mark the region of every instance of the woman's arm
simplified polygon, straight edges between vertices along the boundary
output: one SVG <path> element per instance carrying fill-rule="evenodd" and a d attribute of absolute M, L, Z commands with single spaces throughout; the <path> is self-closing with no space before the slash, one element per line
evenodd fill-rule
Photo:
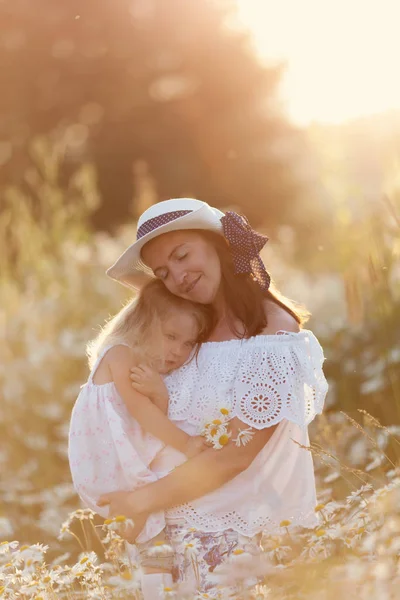
<path fill-rule="evenodd" d="M 233 478 L 248 467 L 272 436 L 279 424 L 260 430 L 256 431 L 251 441 L 245 446 L 235 446 L 231 443 L 220 450 L 209 449 L 181 465 L 168 475 L 156 482 L 145 486 L 133 492 L 115 492 L 103 495 L 97 504 L 102 505 L 110 504 L 110 514 L 124 514 L 133 518 L 194 500 L 213 491 Z M 295 319 L 280 307 L 271 302 L 266 302 L 265 308 L 268 318 L 268 327 L 261 333 L 266 334 L 276 334 L 279 330 L 298 332 L 300 328 Z M 232 430 L 248 427 L 236 418 L 231 421 Z"/>
<path fill-rule="evenodd" d="M 146 431 L 158 438 L 166 444 L 175 448 L 181 452 L 186 453 L 191 437 L 172 423 L 164 413 L 152 403 L 150 399 L 136 391 L 132 388 L 129 374 L 132 363 L 132 355 L 130 350 L 125 346 L 114 346 L 108 353 L 108 364 L 115 384 L 118 392 L 124 401 L 127 408 L 130 413 Z"/>
<path fill-rule="evenodd" d="M 200 454 L 174 469 L 171 473 L 157 481 L 132 492 L 115 492 L 103 495 L 99 501 L 100 506 L 110 504 L 110 514 L 123 514 L 134 519 L 144 514 L 148 514 L 169 508 L 173 506 L 192 501 L 218 488 L 247 468 L 269 440 L 279 424 L 260 430 L 256 430 L 252 439 L 247 445 L 238 447 L 231 442 L 220 450 L 208 449 Z M 231 430 L 234 438 L 239 428 L 248 427 L 236 418 L 231 421 Z"/>

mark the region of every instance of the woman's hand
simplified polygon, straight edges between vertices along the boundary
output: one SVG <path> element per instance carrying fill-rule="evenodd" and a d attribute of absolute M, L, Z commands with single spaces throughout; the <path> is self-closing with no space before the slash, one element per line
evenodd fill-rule
<path fill-rule="evenodd" d="M 168 391 L 161 376 L 158 372 L 146 365 L 141 364 L 141 365 L 130 368 L 130 376 L 132 387 L 140 393 L 146 396 L 155 403 L 166 400 L 168 403 Z"/>
<path fill-rule="evenodd" d="M 202 436 L 189 436 L 186 446 L 185 453 L 188 458 L 191 458 L 208 449 L 210 446 Z"/>
<path fill-rule="evenodd" d="M 109 505 L 109 518 L 121 515 L 138 522 L 138 518 L 144 516 L 147 518 L 148 515 L 146 511 L 141 509 L 136 500 L 136 492 L 120 491 L 114 491 L 102 495 L 97 502 L 98 506 L 104 506 Z"/>
<path fill-rule="evenodd" d="M 131 544 L 134 544 L 141 531 L 143 530 L 146 521 L 148 517 L 147 515 L 142 515 L 134 521 L 133 525 L 125 525 L 124 529 L 120 533 L 121 537 Z"/>
<path fill-rule="evenodd" d="M 139 507 L 135 501 L 135 492 L 116 491 L 105 494 L 101 496 L 97 503 L 99 507 L 109 505 L 109 518 L 122 515 L 129 519 L 132 519 L 134 526 L 125 526 L 124 532 L 121 532 L 121 536 L 130 543 L 134 542 L 136 538 L 142 530 L 149 515 L 149 514 L 140 510 Z"/>

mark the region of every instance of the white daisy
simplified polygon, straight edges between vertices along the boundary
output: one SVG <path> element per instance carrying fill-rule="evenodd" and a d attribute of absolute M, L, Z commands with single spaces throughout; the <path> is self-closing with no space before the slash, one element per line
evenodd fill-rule
<path fill-rule="evenodd" d="M 206 439 L 209 443 L 213 443 L 214 442 L 216 438 L 220 437 L 222 435 L 227 433 L 227 427 L 223 424 L 211 424 L 205 431 L 204 435 Z"/>
<path fill-rule="evenodd" d="M 362 486 L 357 490 L 353 492 L 349 495 L 347 497 L 347 504 L 351 504 L 354 500 L 358 500 L 359 498 L 363 499 L 363 494 L 364 494 L 373 490 L 373 486 L 371 484 L 367 484 Z"/>
<path fill-rule="evenodd" d="M 250 442 L 254 435 L 254 430 L 250 427 L 243 430 L 239 429 L 239 433 L 237 435 L 236 439 L 232 440 L 234 441 L 236 446 L 244 446 L 248 443 Z"/>
<path fill-rule="evenodd" d="M 155 544 L 149 548 L 147 550 L 147 554 L 150 556 L 161 556 L 168 555 L 173 553 L 173 550 L 171 546 L 165 543 L 161 543 L 163 544 Z"/>
<path fill-rule="evenodd" d="M 183 545 L 183 549 L 186 555 L 190 557 L 198 555 L 201 549 L 201 545 L 199 540 L 198 539 L 194 539 L 190 542 L 184 543 Z"/>
<path fill-rule="evenodd" d="M 0 543 L 0 555 L 4 554 L 5 555 L 16 549 L 19 545 L 18 541 L 7 542 L 9 541 L 4 541 Z"/>
<path fill-rule="evenodd" d="M 230 420 L 230 411 L 228 408 L 222 407 L 219 411 L 219 418 L 224 422 L 226 422 Z"/>
<path fill-rule="evenodd" d="M 37 543 L 29 546 L 27 545 L 19 547 L 19 552 L 15 556 L 15 564 L 21 564 L 22 561 L 25 561 L 25 565 L 31 566 L 35 563 L 40 563 L 43 561 L 43 557 L 49 547 L 42 544 Z"/>
<path fill-rule="evenodd" d="M 135 591 L 140 589 L 140 581 L 136 573 L 128 570 L 119 575 L 113 576 L 108 579 L 108 584 L 115 586 L 118 590 L 122 590 Z"/>
<path fill-rule="evenodd" d="M 221 418 L 216 418 L 212 420 L 210 420 L 204 423 L 201 431 L 202 435 L 205 435 L 209 430 L 213 430 L 219 427 L 224 425 L 224 420 L 221 416 Z"/>
<path fill-rule="evenodd" d="M 221 449 L 226 445 L 227 445 L 232 434 L 231 432 L 227 432 L 226 428 L 223 428 L 226 430 L 216 435 L 212 442 L 214 450 L 215 449 Z"/>
<path fill-rule="evenodd" d="M 172 587 L 166 586 L 162 583 L 159 589 L 160 598 L 164 599 L 171 598 L 176 598 L 176 592 Z"/>

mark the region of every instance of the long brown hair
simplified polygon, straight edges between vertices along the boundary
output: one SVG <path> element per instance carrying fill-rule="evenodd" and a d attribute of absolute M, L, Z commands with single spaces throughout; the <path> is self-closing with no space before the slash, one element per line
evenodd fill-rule
<path fill-rule="evenodd" d="M 138 350 L 143 358 L 151 362 L 153 345 L 160 347 L 161 330 L 160 325 L 170 314 L 171 310 L 189 313 L 194 317 L 198 325 L 197 352 L 200 344 L 208 339 L 215 325 L 215 311 L 211 306 L 198 304 L 182 298 L 173 294 L 168 290 L 160 279 L 155 279 L 148 282 L 141 290 L 138 296 L 133 298 L 114 316 L 106 323 L 97 337 L 88 344 L 86 350 L 90 368 L 94 366 L 96 359 L 105 347 L 122 343 L 126 343 L 133 349 Z"/>
<path fill-rule="evenodd" d="M 232 257 L 227 240 L 222 235 L 206 230 L 194 230 L 214 245 L 218 254 L 221 264 L 222 281 L 221 281 L 223 297 L 232 315 L 244 325 L 245 329 L 244 335 L 233 327 L 231 331 L 240 337 L 251 337 L 259 334 L 268 326 L 268 319 L 264 307 L 265 300 L 269 300 L 281 307 L 296 320 L 301 328 L 311 316 L 308 310 L 301 305 L 287 298 L 279 292 L 271 278 L 270 288 L 265 293 L 251 274 L 235 274 Z"/>

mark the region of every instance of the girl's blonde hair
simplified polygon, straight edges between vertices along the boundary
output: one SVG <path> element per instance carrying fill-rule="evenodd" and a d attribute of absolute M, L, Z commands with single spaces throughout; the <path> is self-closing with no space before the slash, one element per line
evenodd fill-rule
<path fill-rule="evenodd" d="M 161 325 L 170 315 L 172 310 L 184 311 L 191 314 L 196 320 L 198 327 L 197 343 L 199 344 L 207 340 L 215 324 L 214 312 L 211 306 L 198 304 L 181 298 L 169 292 L 160 279 L 154 279 L 145 285 L 141 290 L 138 296 L 132 299 L 114 316 L 104 326 L 98 336 L 87 345 L 86 350 L 90 369 L 92 369 L 99 355 L 105 347 L 123 343 L 128 344 L 133 350 L 138 349 L 144 362 L 152 359 L 152 351 L 156 345 L 160 348 L 161 332 Z"/>

